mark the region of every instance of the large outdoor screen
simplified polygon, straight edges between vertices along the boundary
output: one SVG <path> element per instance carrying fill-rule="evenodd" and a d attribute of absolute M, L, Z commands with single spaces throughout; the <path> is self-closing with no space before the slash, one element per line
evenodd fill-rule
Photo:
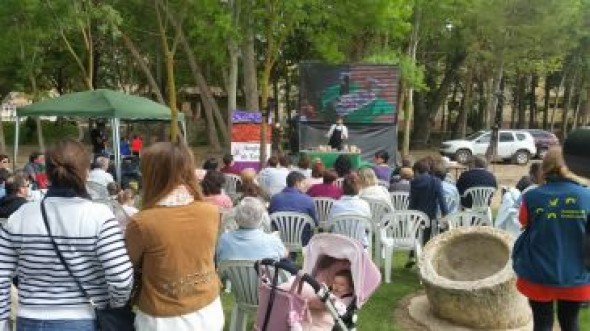
<path fill-rule="evenodd" d="M 300 63 L 300 92 L 299 113 L 301 122 L 333 122 L 337 115 L 343 116 L 346 123 L 395 123 L 397 119 L 397 102 L 399 75 L 398 67 L 386 65 L 355 64 L 349 65 L 332 65 L 321 63 Z"/>

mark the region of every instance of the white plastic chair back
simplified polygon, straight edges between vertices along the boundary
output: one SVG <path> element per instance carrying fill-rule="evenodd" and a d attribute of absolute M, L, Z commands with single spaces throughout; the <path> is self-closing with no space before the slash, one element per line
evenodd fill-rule
<path fill-rule="evenodd" d="M 386 283 L 391 283 L 391 278 L 392 256 L 394 250 L 405 250 L 403 251 L 415 250 L 415 255 L 419 257 L 421 252 L 422 232 L 424 228 L 429 227 L 430 221 L 427 215 L 419 211 L 410 210 L 404 211 L 395 211 L 384 216 L 382 221 L 383 225 L 379 234 L 379 240 L 384 247 L 385 261 L 384 270 Z"/>
<path fill-rule="evenodd" d="M 231 291 L 235 298 L 230 325 L 230 330 L 245 330 L 248 318 L 248 314 L 255 314 L 258 307 L 258 277 L 254 267 L 254 261 L 246 260 L 224 260 L 219 263 L 219 273 L 222 277 L 226 277 L 231 284 Z"/>
<path fill-rule="evenodd" d="M 471 196 L 472 202 L 472 206 L 470 209 L 474 211 L 479 212 L 485 215 L 491 223 L 492 221 L 492 214 L 491 209 L 489 206 L 489 202 L 496 189 L 492 187 L 474 187 L 467 189 L 464 193 L 464 197 Z"/>
<path fill-rule="evenodd" d="M 334 217 L 329 220 L 329 232 L 343 235 L 357 240 L 369 248 L 368 249 L 369 253 L 371 253 L 372 241 L 368 239 L 373 237 L 373 227 L 371 219 L 361 215 L 349 214 L 351 215 L 341 215 Z"/>
<path fill-rule="evenodd" d="M 99 183 L 91 181 L 86 181 L 86 189 L 92 200 L 105 200 L 109 198 L 108 190 L 107 190 L 106 186 L 103 185 Z"/>
<path fill-rule="evenodd" d="M 323 229 L 327 229 L 328 223 L 328 217 L 330 213 L 333 204 L 335 200 L 331 198 L 317 197 L 318 198 L 313 198 L 317 214 L 319 227 Z"/>
<path fill-rule="evenodd" d="M 291 252 L 300 251 L 303 246 L 301 241 L 301 237 L 304 229 L 308 224 L 312 232 L 314 227 L 314 220 L 308 215 L 295 212 L 277 212 L 270 215 L 271 223 L 279 232 L 282 241 L 287 249 Z"/>
<path fill-rule="evenodd" d="M 395 211 L 401 211 L 408 210 L 409 206 L 409 193 L 407 192 L 391 192 L 390 195 L 393 207 L 394 207 Z"/>
<path fill-rule="evenodd" d="M 373 232 L 377 234 L 380 233 L 380 230 L 383 216 L 392 211 L 389 205 L 384 202 L 380 200 L 371 199 L 367 198 L 362 198 L 369 204 L 371 212 L 372 218 L 373 228 Z M 382 256 L 381 243 L 379 240 L 375 240 L 374 251 L 374 260 L 377 266 L 380 267 L 381 263 Z"/>
<path fill-rule="evenodd" d="M 235 220 L 235 211 L 232 209 L 228 209 L 220 211 L 221 217 L 221 228 L 219 232 L 221 234 L 225 232 L 229 232 L 238 229 L 238 226 Z"/>
<path fill-rule="evenodd" d="M 390 186 L 390 183 L 384 180 L 380 180 L 378 181 L 378 185 L 379 185 L 387 189 L 388 190 Z"/>
<path fill-rule="evenodd" d="M 342 188 L 343 184 L 344 178 L 339 178 L 335 180 L 334 183 L 337 187 Z"/>
<path fill-rule="evenodd" d="M 225 178 L 226 180 L 224 188 L 226 194 L 231 195 L 236 195 L 237 193 L 237 189 L 238 185 L 242 183 L 240 176 L 238 176 L 234 174 L 225 174 Z"/>
<path fill-rule="evenodd" d="M 446 216 L 445 219 L 448 223 L 449 229 L 452 229 L 460 227 L 477 226 L 491 226 L 492 224 L 486 216 L 481 213 L 472 211 L 463 211 L 461 212 L 453 213 Z"/>

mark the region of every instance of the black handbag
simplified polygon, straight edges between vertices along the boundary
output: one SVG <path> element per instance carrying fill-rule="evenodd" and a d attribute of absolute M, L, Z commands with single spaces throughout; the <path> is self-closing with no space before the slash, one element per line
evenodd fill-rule
<path fill-rule="evenodd" d="M 67 271 L 74 280 L 80 290 L 88 300 L 95 312 L 98 329 L 102 331 L 130 331 L 135 330 L 134 325 L 135 314 L 133 312 L 129 303 L 122 307 L 118 307 L 116 308 L 108 306 L 104 308 L 98 308 L 89 294 L 82 286 L 78 279 L 74 276 L 59 249 L 51 233 L 50 227 L 47 218 L 45 206 L 45 198 L 41 202 L 41 210 L 44 223 L 52 244 L 57 255 Z"/>

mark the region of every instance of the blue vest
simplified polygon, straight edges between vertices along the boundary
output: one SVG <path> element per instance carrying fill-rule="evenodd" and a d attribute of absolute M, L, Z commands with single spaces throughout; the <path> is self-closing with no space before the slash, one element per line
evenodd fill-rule
<path fill-rule="evenodd" d="M 556 287 L 575 287 L 590 284 L 590 271 L 586 269 L 583 263 L 584 253 L 584 243 L 587 225 L 590 220 L 590 190 L 573 182 L 562 179 L 552 179 L 546 184 L 525 193 L 523 200 L 528 212 L 528 221 L 527 228 L 515 242 L 513 253 L 513 268 L 518 276 L 534 283 Z"/>

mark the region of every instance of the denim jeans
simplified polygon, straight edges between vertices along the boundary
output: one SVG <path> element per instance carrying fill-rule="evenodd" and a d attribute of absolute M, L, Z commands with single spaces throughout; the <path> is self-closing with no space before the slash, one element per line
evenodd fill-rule
<path fill-rule="evenodd" d="M 67 320 L 63 319 L 59 320 L 45 320 L 17 317 L 16 326 L 16 330 L 23 331 L 97 331 L 96 319 L 75 319 Z"/>

